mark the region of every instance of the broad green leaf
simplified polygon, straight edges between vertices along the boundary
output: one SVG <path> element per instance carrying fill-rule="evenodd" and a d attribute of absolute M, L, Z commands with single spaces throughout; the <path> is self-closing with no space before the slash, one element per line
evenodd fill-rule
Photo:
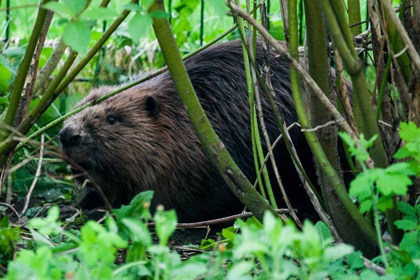
<path fill-rule="evenodd" d="M 127 10 L 135 12 L 140 12 L 142 10 L 140 6 L 136 4 L 132 3 L 128 3 L 128 4 L 123 5 L 123 7 L 126 11 Z"/>
<path fill-rule="evenodd" d="M 360 212 L 364 213 L 370 211 L 372 208 L 372 200 L 368 199 L 360 203 Z"/>
<path fill-rule="evenodd" d="M 398 228 L 403 230 L 406 231 L 415 230 L 417 227 L 418 226 L 417 222 L 405 219 L 403 220 L 395 221 L 394 223 Z"/>
<path fill-rule="evenodd" d="M 406 123 L 402 122 L 400 125 L 400 130 L 399 134 L 402 140 L 406 141 L 404 142 L 409 142 L 415 140 L 415 139 L 420 137 L 420 128 L 419 128 L 412 122 Z"/>
<path fill-rule="evenodd" d="M 154 217 L 155 221 L 156 232 L 159 238 L 159 242 L 161 246 L 162 245 L 166 246 L 169 239 L 169 238 L 175 230 L 176 228 L 177 222 L 177 218 L 175 210 L 171 209 L 173 210 L 166 211 L 158 210 L 157 211 Z"/>
<path fill-rule="evenodd" d="M 96 20 L 101 20 L 110 19 L 114 18 L 118 16 L 118 13 L 109 9 L 103 7 L 100 7 L 96 8 L 90 9 L 83 13 L 82 16 L 83 19 Z"/>
<path fill-rule="evenodd" d="M 66 44 L 77 52 L 82 53 L 86 52 L 87 48 L 88 48 L 91 36 L 91 31 L 89 27 L 85 22 L 81 21 L 75 22 L 69 22 L 64 29 L 63 40 Z"/>
<path fill-rule="evenodd" d="M 12 77 L 12 73 L 11 72 L 7 67 L 2 64 L 0 64 L 0 92 L 5 92 L 9 89 L 10 79 Z"/>
<path fill-rule="evenodd" d="M 405 147 L 400 148 L 394 155 L 394 158 L 399 159 L 407 158 L 411 156 L 412 154 L 410 150 Z"/>
<path fill-rule="evenodd" d="M 381 176 L 377 178 L 376 184 L 379 191 L 383 194 L 387 196 L 395 194 L 400 195 L 405 195 L 407 192 L 408 186 L 412 184 L 412 182 L 410 178 L 406 175 L 394 174 L 388 174 L 386 173 Z"/>
<path fill-rule="evenodd" d="M 315 224 L 315 228 L 317 229 L 320 236 L 325 245 L 327 245 L 332 244 L 330 243 L 334 241 L 334 239 L 329 228 L 324 222 L 319 221 Z"/>
<path fill-rule="evenodd" d="M 350 184 L 349 194 L 352 196 L 356 196 L 357 197 L 361 200 L 363 200 L 371 196 L 373 192 L 373 186 L 375 179 L 375 175 L 371 170 L 365 172 L 358 175 Z"/>
<path fill-rule="evenodd" d="M 71 18 L 75 16 L 76 14 L 66 5 L 60 2 L 49 2 L 42 6 L 44 7 L 44 8 L 52 11 L 57 14 L 61 17 Z"/>
<path fill-rule="evenodd" d="M 78 15 L 86 6 L 86 0 L 62 0 L 65 5 L 76 15 Z"/>
<path fill-rule="evenodd" d="M 325 256 L 326 260 L 331 261 L 336 260 L 345 256 L 353 252 L 354 250 L 354 248 L 352 246 L 345 244 L 342 243 L 332 247 L 327 248 L 325 251 Z"/>
<path fill-rule="evenodd" d="M 130 218 L 126 218 L 121 222 L 129 229 L 130 233 L 131 239 L 136 242 L 139 242 L 146 246 L 150 246 L 152 244 L 152 240 L 148 227 L 142 222 L 138 220 Z"/>
<path fill-rule="evenodd" d="M 406 202 L 400 201 L 398 201 L 397 204 L 400 211 L 405 214 L 411 216 L 415 216 L 416 214 L 416 209 L 412 206 Z"/>
<path fill-rule="evenodd" d="M 389 209 L 392 209 L 394 207 L 394 203 L 393 198 L 392 196 L 383 196 L 379 198 L 378 203 L 378 208 L 383 212 L 384 212 Z"/>
<path fill-rule="evenodd" d="M 122 222 L 124 218 L 145 219 L 149 219 L 150 217 L 149 207 L 154 193 L 153 191 L 146 191 L 140 193 L 134 197 L 131 201 L 129 205 L 125 206 L 124 204 L 121 208 L 113 210 L 115 216 L 118 222 Z"/>
<path fill-rule="evenodd" d="M 150 28 L 152 25 L 153 21 L 150 15 L 144 15 L 136 14 L 131 20 L 128 24 L 128 31 L 134 43 L 136 44 L 139 42 L 140 38 L 144 37 L 148 32 Z"/>
<path fill-rule="evenodd" d="M 396 173 L 408 175 L 415 175 L 413 171 L 412 171 L 409 163 L 405 162 L 399 162 L 401 163 L 396 163 L 391 165 L 387 167 L 385 171 L 388 173 Z"/>
<path fill-rule="evenodd" d="M 362 257 L 362 253 L 359 251 L 349 254 L 346 258 L 346 262 L 350 265 L 350 268 L 355 269 L 359 269 L 364 267 L 364 260 Z"/>

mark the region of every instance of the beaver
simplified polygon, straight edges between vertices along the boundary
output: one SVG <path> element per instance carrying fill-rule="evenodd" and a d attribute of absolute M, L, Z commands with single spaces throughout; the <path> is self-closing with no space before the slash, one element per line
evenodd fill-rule
<path fill-rule="evenodd" d="M 206 156 L 189 120 L 184 106 L 179 98 L 169 72 L 158 76 L 84 110 L 69 118 L 60 133 L 63 151 L 69 158 L 88 172 L 114 207 L 129 203 L 132 198 L 141 191 L 154 190 L 152 205 L 162 204 L 167 209 L 175 209 L 180 222 L 190 222 L 217 218 L 242 212 L 243 207 Z M 253 159 L 248 96 L 241 41 L 230 41 L 210 47 L 185 61 L 185 65 L 201 104 L 214 129 L 239 167 L 250 181 L 254 182 L 256 175 Z M 285 145 L 281 141 L 274 150 L 282 181 L 293 207 L 298 209 L 300 217 L 313 217 L 315 212 L 303 188 Z M 289 65 L 282 57 L 270 52 L 271 80 L 275 93 L 275 101 L 282 112 L 287 125 L 297 122 L 291 91 Z M 305 169 L 312 181 L 316 183 L 316 174 L 311 153 L 302 132 L 296 127 L 289 131 Z M 279 137 L 280 131 L 274 119 L 268 102 L 262 97 L 262 108 L 268 135 L 272 143 Z M 97 206 L 93 189 L 84 195 L 80 203 L 83 208 L 90 209 Z M 113 88 L 103 87 L 93 90 L 80 104 L 94 100 Z M 274 178 L 271 165 L 267 163 L 274 191 L 280 205 L 284 205 L 279 189 Z M 263 66 L 263 45 L 257 42 L 257 64 Z M 268 151 L 263 140 L 263 151 Z"/>

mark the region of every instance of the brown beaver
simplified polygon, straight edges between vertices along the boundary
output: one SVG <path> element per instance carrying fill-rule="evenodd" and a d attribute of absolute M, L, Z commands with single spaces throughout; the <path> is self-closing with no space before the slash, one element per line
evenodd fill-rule
<path fill-rule="evenodd" d="M 238 213 L 244 208 L 230 191 L 217 171 L 206 157 L 190 123 L 183 105 L 179 99 L 170 75 L 167 72 L 91 107 L 73 116 L 66 121 L 60 134 L 63 150 L 68 157 L 86 170 L 101 188 L 113 206 L 129 203 L 134 196 L 144 190 L 155 190 L 153 205 L 162 204 L 167 208 L 175 208 L 180 221 L 196 221 L 220 217 Z M 248 97 L 242 50 L 240 41 L 232 41 L 208 48 L 185 62 L 187 70 L 200 101 L 211 123 L 235 161 L 250 181 L 254 182 L 256 175 L 253 162 Z M 301 184 L 284 144 L 279 144 L 275 150 L 275 154 L 283 181 L 293 206 L 298 209 L 301 216 L 311 216 L 314 212 Z M 272 52 L 270 59 L 272 74 L 272 83 L 275 90 L 277 105 L 282 111 L 288 125 L 297 121 L 296 115 L 291 94 L 288 63 Z M 316 182 L 315 172 L 311 154 L 302 133 L 297 129 L 292 129 L 290 133 L 307 173 Z M 262 103 L 265 122 L 272 143 L 280 134 L 279 129 L 274 120 L 268 104 L 263 98 Z M 112 88 L 104 87 L 92 91 L 81 103 L 93 100 Z M 91 193 L 82 199 L 81 206 L 85 208 L 92 208 L 97 206 Z M 262 65 L 262 44 L 257 45 L 257 64 Z M 272 184 L 280 205 L 282 200 L 273 176 Z"/>

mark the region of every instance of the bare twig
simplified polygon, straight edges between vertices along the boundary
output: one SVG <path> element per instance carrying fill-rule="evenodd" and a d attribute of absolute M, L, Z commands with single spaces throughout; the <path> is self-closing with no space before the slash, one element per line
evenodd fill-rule
<path fill-rule="evenodd" d="M 364 257 L 363 256 L 364 262 L 365 267 L 379 274 L 380 275 L 384 275 L 386 274 L 386 270 L 384 268 L 373 263 L 368 259 Z"/>
<path fill-rule="evenodd" d="M 15 216 L 19 219 L 20 217 L 18 213 L 15 208 L 11 205 L 7 203 L 1 202 L 0 201 L 0 206 L 3 206 L 9 208 Z"/>
<path fill-rule="evenodd" d="M 41 173 L 42 164 L 44 152 L 44 142 L 45 138 L 44 133 L 42 136 L 41 134 L 41 139 L 40 154 L 37 169 L 32 183 L 26 196 L 24 206 L 20 214 L 19 213 L 19 217 L 22 217 L 26 212 L 28 208 L 29 203 L 32 193 L 37 182 L 39 177 L 40 177 Z"/>
<path fill-rule="evenodd" d="M 335 125 L 338 123 L 334 120 L 332 121 L 330 121 L 324 124 L 320 125 L 317 126 L 309 129 L 301 129 L 302 132 L 314 132 L 319 130 L 323 128 L 325 128 L 331 125 Z"/>
<path fill-rule="evenodd" d="M 206 227 L 210 225 L 220 224 L 228 222 L 235 221 L 236 219 L 240 219 L 247 218 L 254 216 L 253 213 L 249 212 L 239 214 L 225 217 L 216 219 L 198 222 L 190 223 L 179 223 L 177 224 L 177 228 L 179 229 L 183 228 L 184 229 L 202 227 Z M 289 209 L 277 209 L 275 210 L 277 214 L 289 214 L 291 213 Z M 149 223 L 148 226 L 151 227 L 155 227 L 155 223 Z M 297 212 L 297 209 L 293 209 L 293 211 Z"/>

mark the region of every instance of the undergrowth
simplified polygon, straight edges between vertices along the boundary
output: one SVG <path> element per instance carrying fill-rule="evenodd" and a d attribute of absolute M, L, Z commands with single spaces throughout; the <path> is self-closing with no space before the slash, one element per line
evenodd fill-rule
<path fill-rule="evenodd" d="M 379 241 L 381 254 L 371 261 L 364 259 L 361 253 L 349 245 L 335 242 L 327 226 L 320 222 L 314 225 L 307 220 L 300 232 L 291 221 L 285 222 L 269 213 L 265 214 L 263 224 L 252 217 L 246 221 L 239 220 L 231 227 L 223 230 L 217 240 L 211 239 L 203 240 L 200 248 L 206 251 L 183 262 L 179 253 L 171 248 L 168 242 L 176 229 L 177 219 L 175 211 L 166 211 L 160 206 L 152 216 L 149 207 L 154 192 L 148 191 L 136 196 L 129 205 L 114 210 L 112 215 L 107 214 L 103 223 L 89 221 L 79 228 L 69 228 L 69 221 L 60 222 L 58 206 L 52 206 L 45 218 L 34 217 L 24 227 L 10 224 L 7 217 L 3 217 L 0 223 L 0 247 L 1 265 L 7 268 L 3 279 L 205 279 L 366 279 L 418 279 L 420 263 L 420 207 L 418 203 L 413 206 L 403 201 L 398 201 L 398 207 L 404 218 L 395 223 L 405 233 L 398 247 Z M 362 212 L 373 211 L 379 236 L 383 236 L 381 218 L 384 211 L 392 206 L 389 197 L 395 194 L 405 197 L 414 174 L 418 176 L 420 169 L 420 130 L 412 123 L 401 125 L 400 135 L 405 144 L 395 155 L 395 159 L 402 160 L 385 169 L 366 169 L 364 163 L 368 156 L 367 150 L 374 139 L 361 141 L 357 148 L 347 135 L 341 135 L 363 170 L 351 184 L 350 195 L 357 199 Z"/>

